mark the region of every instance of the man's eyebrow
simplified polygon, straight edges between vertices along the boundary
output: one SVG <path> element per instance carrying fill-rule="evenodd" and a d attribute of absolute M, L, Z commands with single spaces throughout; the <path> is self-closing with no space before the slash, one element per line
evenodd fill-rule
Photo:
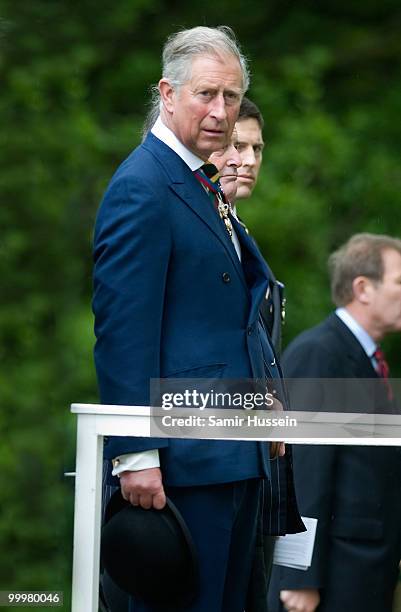
<path fill-rule="evenodd" d="M 238 138 L 233 138 L 236 144 L 255 146 L 263 146 L 264 148 L 265 144 L 264 141 L 259 141 L 255 143 L 252 144 L 247 141 L 242 140 Z"/>
<path fill-rule="evenodd" d="M 222 88 L 214 83 L 206 81 L 196 83 L 195 87 L 196 89 L 201 88 L 213 90 L 217 90 L 221 89 L 226 93 L 231 93 L 240 94 L 242 90 L 240 87 L 229 86 L 225 87 Z"/>

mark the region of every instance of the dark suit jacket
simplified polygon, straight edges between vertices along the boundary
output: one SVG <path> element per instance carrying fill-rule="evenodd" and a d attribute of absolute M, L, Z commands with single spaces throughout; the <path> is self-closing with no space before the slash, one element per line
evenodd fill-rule
<path fill-rule="evenodd" d="M 182 159 L 150 133 L 145 141 L 127 158 L 114 175 L 99 210 L 95 232 L 94 308 L 96 336 L 95 360 L 102 403 L 149 406 L 149 379 L 154 378 L 193 378 L 260 379 L 280 377 L 271 345 L 259 318 L 259 308 L 269 281 L 269 270 L 253 241 L 238 223 L 233 222 L 241 244 L 242 266 L 225 228 L 212 206 L 206 193 Z M 268 443 L 142 438 L 110 438 L 105 448 L 105 458 L 111 458 L 120 454 L 159 448 L 163 476 L 166 484 L 176 486 L 212 484 L 270 475 Z"/>
<path fill-rule="evenodd" d="M 388 447 L 335 446 L 294 446 L 294 474 L 298 503 L 302 515 L 318 518 L 318 528 L 311 568 L 305 572 L 275 566 L 269 596 L 270 612 L 283 609 L 279 603 L 279 590 L 285 589 L 318 588 L 323 601 L 317 610 L 327 612 L 391 612 L 393 592 L 397 581 L 401 541 L 401 449 Z M 291 343 L 284 353 L 283 366 L 286 378 L 376 378 L 377 374 L 362 347 L 351 332 L 336 315 L 332 314 L 320 325 L 303 333 Z"/>

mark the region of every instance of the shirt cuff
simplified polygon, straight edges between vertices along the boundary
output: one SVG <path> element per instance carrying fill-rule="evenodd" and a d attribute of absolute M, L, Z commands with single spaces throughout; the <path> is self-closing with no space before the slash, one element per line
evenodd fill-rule
<path fill-rule="evenodd" d="M 117 457 L 112 461 L 113 467 L 112 475 L 117 476 L 124 471 L 136 471 L 158 467 L 160 467 L 160 465 L 158 449 L 153 449 L 151 450 L 135 453 L 124 454 Z"/>

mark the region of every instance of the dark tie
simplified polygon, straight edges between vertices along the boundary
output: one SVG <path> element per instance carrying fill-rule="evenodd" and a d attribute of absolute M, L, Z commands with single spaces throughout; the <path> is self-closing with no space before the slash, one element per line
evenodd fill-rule
<path fill-rule="evenodd" d="M 218 193 L 225 202 L 225 197 L 220 184 L 219 179 L 220 177 L 219 172 L 215 165 L 209 162 L 202 165 L 198 170 L 194 171 L 194 174 L 197 179 L 204 187 L 207 191 L 213 203 L 217 210 L 218 206 Z"/>
<path fill-rule="evenodd" d="M 393 399 L 393 391 L 389 379 L 389 366 L 385 358 L 384 352 L 378 346 L 373 355 L 376 361 L 376 365 L 375 369 L 378 374 L 383 380 L 384 384 L 386 385 L 387 391 L 387 396 L 390 401 Z"/>
<path fill-rule="evenodd" d="M 225 225 L 226 229 L 232 239 L 233 231 L 231 221 L 229 217 L 230 207 L 220 183 L 219 179 L 220 175 L 218 170 L 214 164 L 207 162 L 200 167 L 199 169 L 194 171 L 194 175 L 207 191 L 209 196 Z"/>

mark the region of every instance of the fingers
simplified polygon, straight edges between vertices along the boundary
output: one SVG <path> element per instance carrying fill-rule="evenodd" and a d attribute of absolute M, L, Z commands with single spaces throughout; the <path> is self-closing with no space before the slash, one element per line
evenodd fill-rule
<path fill-rule="evenodd" d="M 271 442 L 270 445 L 270 459 L 275 459 L 278 455 L 278 444 L 280 443 L 275 442 Z"/>
<path fill-rule="evenodd" d="M 314 589 L 301 589 L 299 590 L 282 590 L 280 593 L 280 598 L 283 603 L 284 607 L 287 612 L 314 612 L 319 604 L 320 600 L 320 596 L 318 590 Z"/>
<path fill-rule="evenodd" d="M 271 442 L 270 445 L 270 459 L 274 459 L 278 457 L 283 457 L 285 454 L 285 443 L 283 442 Z"/>
<path fill-rule="evenodd" d="M 288 591 L 284 590 L 280 592 L 280 598 L 284 605 L 285 610 L 288 612 L 301 612 L 302 608 L 299 608 L 297 604 L 297 598 L 292 591 Z"/>
<path fill-rule="evenodd" d="M 125 500 L 130 502 L 134 506 L 139 506 L 145 509 L 154 508 L 160 510 L 165 506 L 166 502 L 166 498 L 163 488 L 161 491 L 155 494 L 145 493 L 139 494 L 131 492 L 127 495 L 122 494 Z"/>
<path fill-rule="evenodd" d="M 161 510 L 166 504 L 166 496 L 163 489 L 160 492 L 153 497 L 153 507 L 158 510 Z"/>
<path fill-rule="evenodd" d="M 145 509 L 149 509 L 153 507 L 160 510 L 166 505 L 166 498 L 162 482 L 160 468 L 151 468 L 149 469 L 132 472 L 127 471 L 122 473 L 120 477 L 121 491 L 123 498 L 134 506 L 139 506 Z"/>

